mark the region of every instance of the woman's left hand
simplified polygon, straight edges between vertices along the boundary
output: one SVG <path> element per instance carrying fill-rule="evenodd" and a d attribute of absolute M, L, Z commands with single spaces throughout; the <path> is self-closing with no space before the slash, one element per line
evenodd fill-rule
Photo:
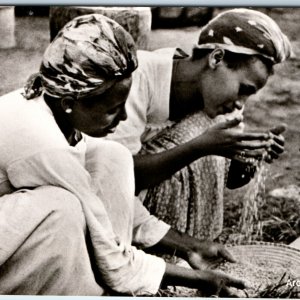
<path fill-rule="evenodd" d="M 264 159 L 267 163 L 272 163 L 274 159 L 277 159 L 281 153 L 282 154 L 284 151 L 284 144 L 285 140 L 282 134 L 286 129 L 286 125 L 282 124 L 271 129 L 269 135 L 270 133 L 271 144 L 268 150 L 267 149 L 267 154 Z"/>
<path fill-rule="evenodd" d="M 151 247 L 147 248 L 147 252 L 153 253 L 159 253 L 166 254 L 175 255 L 183 259 L 188 262 L 191 267 L 195 269 L 203 269 L 207 268 L 209 264 L 213 263 L 217 263 L 221 262 L 225 260 L 231 262 L 235 262 L 236 260 L 232 255 L 224 246 L 220 244 L 207 241 L 200 240 L 185 233 L 180 232 L 177 230 L 170 228 L 164 237 L 156 244 Z"/>
<path fill-rule="evenodd" d="M 206 267 L 211 263 L 216 263 L 221 262 L 225 260 L 231 262 L 236 262 L 235 258 L 232 255 L 223 245 L 217 243 L 209 242 L 202 242 L 196 239 L 194 239 L 193 245 L 189 247 L 191 250 L 187 252 L 186 259 L 192 268 L 197 269 L 202 269 Z"/>

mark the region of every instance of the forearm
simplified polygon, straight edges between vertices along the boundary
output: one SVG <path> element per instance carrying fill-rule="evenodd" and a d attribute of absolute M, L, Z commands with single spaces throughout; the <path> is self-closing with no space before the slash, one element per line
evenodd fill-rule
<path fill-rule="evenodd" d="M 169 178 L 175 173 L 184 167 L 188 165 L 194 161 L 204 156 L 211 154 L 210 150 L 204 138 L 202 142 L 198 139 L 196 144 L 195 140 L 179 145 L 169 150 L 154 154 L 138 155 L 134 156 L 134 166 L 136 185 L 136 191 L 137 193 L 141 190 L 154 186 Z"/>
<path fill-rule="evenodd" d="M 164 253 L 172 255 L 175 255 L 184 259 L 187 260 L 189 256 L 195 249 L 194 250 L 195 242 L 195 238 L 194 238 L 190 236 L 185 233 L 182 233 L 176 230 L 171 228 L 163 238 L 155 245 L 150 248 L 146 248 L 147 252 Z M 198 248 L 201 243 L 200 241 L 199 241 L 197 241 L 197 244 Z"/>
<path fill-rule="evenodd" d="M 166 267 L 165 273 L 163 277 L 161 286 L 175 285 L 176 286 L 185 286 L 191 288 L 195 288 L 201 291 L 202 296 L 211 296 L 213 295 L 227 297 L 234 297 L 238 296 L 228 288 L 233 287 L 240 289 L 245 289 L 246 285 L 244 281 L 232 277 L 220 272 L 209 270 L 196 270 L 180 267 L 175 265 L 167 264 Z"/>
<path fill-rule="evenodd" d="M 165 273 L 162 280 L 162 286 L 169 286 L 167 285 L 176 286 L 182 286 L 191 287 L 191 288 L 195 287 L 197 281 L 198 275 L 196 278 L 196 274 L 199 275 L 191 269 L 190 269 L 178 266 L 173 264 L 167 263 Z"/>

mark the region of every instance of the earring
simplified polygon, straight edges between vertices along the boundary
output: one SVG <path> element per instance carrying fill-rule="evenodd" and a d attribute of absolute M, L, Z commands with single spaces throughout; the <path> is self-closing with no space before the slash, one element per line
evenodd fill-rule
<path fill-rule="evenodd" d="M 65 113 L 69 114 L 72 113 L 72 109 L 71 108 L 67 108 L 65 111 Z"/>

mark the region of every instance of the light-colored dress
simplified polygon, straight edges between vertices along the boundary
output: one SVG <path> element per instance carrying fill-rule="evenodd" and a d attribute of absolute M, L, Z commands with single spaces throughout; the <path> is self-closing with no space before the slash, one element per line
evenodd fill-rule
<path fill-rule="evenodd" d="M 133 295 L 157 293 L 165 268 L 165 262 L 160 258 L 148 254 L 131 245 L 133 243 L 141 247 L 151 246 L 159 241 L 171 227 L 150 214 L 134 196 L 133 164 L 130 152 L 124 147 L 114 142 L 84 137 L 74 148 L 70 146 L 59 129 L 50 110 L 41 97 L 27 102 L 17 90 L 0 98 L 0 213 L 1 217 L 0 236 L 2 242 L 0 248 L 0 294 L 45 294 L 68 295 L 102 295 L 107 287 L 121 293 L 128 293 Z M 86 236 L 89 241 L 90 247 L 86 246 Z M 94 263 L 91 270 L 91 258 Z"/>
<path fill-rule="evenodd" d="M 126 105 L 128 118 L 119 124 L 115 132 L 107 137 L 119 142 L 126 146 L 133 154 L 142 153 L 142 154 L 155 153 L 172 148 L 197 136 L 211 125 L 221 121 L 222 117 L 211 119 L 206 116 L 202 111 L 187 117 L 180 122 L 176 124 L 169 121 L 169 107 L 173 58 L 176 52 L 176 48 L 164 48 L 152 52 L 138 51 L 139 68 L 133 73 L 133 84 Z M 144 204 L 152 213 L 181 231 L 201 239 L 213 240 L 221 233 L 223 221 L 223 196 L 228 165 L 225 158 L 214 156 L 207 156 L 198 160 L 179 171 L 174 176 L 155 187 L 141 192 L 140 197 Z"/>

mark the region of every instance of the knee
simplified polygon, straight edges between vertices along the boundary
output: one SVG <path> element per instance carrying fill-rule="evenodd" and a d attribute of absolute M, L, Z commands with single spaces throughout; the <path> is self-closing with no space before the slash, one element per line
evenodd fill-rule
<path fill-rule="evenodd" d="M 51 222 L 53 227 L 57 228 L 65 228 L 69 231 L 85 228 L 85 221 L 84 216 L 80 202 L 77 197 L 67 190 L 59 187 L 51 186 L 43 186 L 30 191 L 26 191 L 27 197 L 30 201 L 34 203 L 42 210 L 47 214 L 47 219 Z"/>

